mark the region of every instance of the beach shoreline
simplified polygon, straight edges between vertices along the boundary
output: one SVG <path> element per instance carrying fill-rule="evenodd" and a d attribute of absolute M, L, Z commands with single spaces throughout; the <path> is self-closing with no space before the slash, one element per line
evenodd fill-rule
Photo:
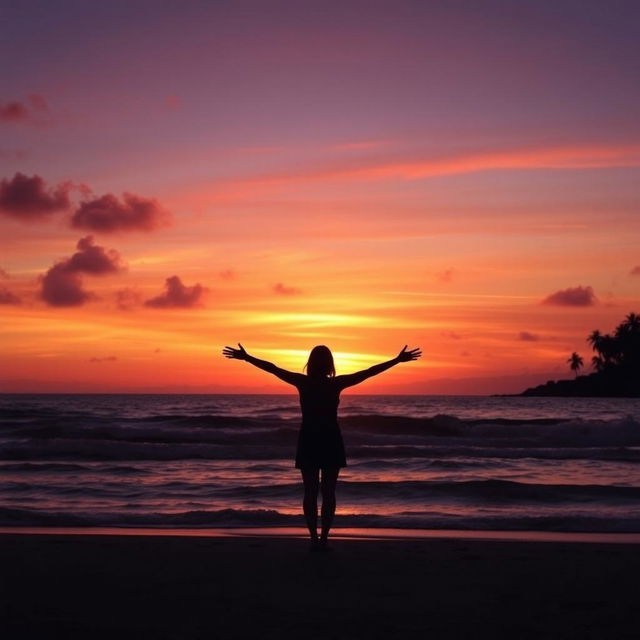
<path fill-rule="evenodd" d="M 348 540 L 399 540 L 423 540 L 430 539 L 490 541 L 502 541 L 624 544 L 640 544 L 640 533 L 539 531 L 529 530 L 474 530 L 452 529 L 423 529 L 368 527 L 333 527 L 331 534 L 331 539 Z M 106 527 L 0 526 L 0 536 L 11 535 L 126 536 L 240 538 L 255 537 L 278 538 L 308 538 L 307 530 L 303 527 L 259 527 L 255 526 L 235 527 L 201 527 L 197 528 L 173 527 Z"/>
<path fill-rule="evenodd" d="M 333 553 L 309 553 L 306 539 L 273 535 L 233 536 L 86 534 L 4 533 L 0 538 L 2 620 L 6 638 L 243 638 L 423 638 L 612 639 L 636 637 L 638 618 L 635 587 L 640 570 L 640 555 L 635 544 L 588 543 L 450 538 L 364 539 L 333 538 Z"/>

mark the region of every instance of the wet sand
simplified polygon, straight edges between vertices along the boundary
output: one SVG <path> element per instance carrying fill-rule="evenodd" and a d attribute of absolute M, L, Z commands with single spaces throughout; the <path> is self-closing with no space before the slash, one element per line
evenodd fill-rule
<path fill-rule="evenodd" d="M 640 546 L 629 544 L 441 539 L 334 540 L 331 554 L 309 553 L 305 539 L 273 537 L 206 537 L 0 534 L 0 635 L 8 640 L 34 638 L 150 638 L 159 639 L 250 638 L 269 639 L 432 638 L 588 639 L 607 640 L 639 637 L 640 611 L 637 602 L 637 585 L 640 578 Z"/>

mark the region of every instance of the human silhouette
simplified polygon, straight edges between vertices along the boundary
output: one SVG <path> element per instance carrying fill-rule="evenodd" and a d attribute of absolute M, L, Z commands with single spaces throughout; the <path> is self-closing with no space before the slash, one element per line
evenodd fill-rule
<path fill-rule="evenodd" d="M 305 365 L 306 375 L 282 369 L 270 362 L 253 357 L 238 342 L 239 350 L 228 346 L 223 349 L 223 355 L 228 358 L 244 360 L 261 369 L 296 387 L 299 393 L 302 416 L 302 422 L 298 437 L 295 465 L 301 471 L 304 487 L 303 510 L 311 540 L 311 550 L 325 551 L 329 549 L 327 542 L 336 507 L 335 489 L 340 468 L 346 466 L 345 450 L 337 416 L 340 394 L 343 389 L 356 385 L 400 363 L 418 359 L 422 355 L 419 347 L 407 351 L 407 344 L 395 358 L 355 373 L 336 376 L 333 356 L 329 348 L 323 345 L 314 346 Z M 317 532 L 317 501 L 319 489 L 322 495 L 322 525 L 320 537 Z"/>

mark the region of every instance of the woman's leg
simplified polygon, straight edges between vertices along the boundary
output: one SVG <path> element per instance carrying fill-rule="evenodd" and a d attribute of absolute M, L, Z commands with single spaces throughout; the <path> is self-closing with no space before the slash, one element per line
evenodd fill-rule
<path fill-rule="evenodd" d="M 336 505 L 335 489 L 339 472 L 339 468 L 323 468 L 321 481 L 322 503 L 321 512 L 322 520 L 321 543 L 326 544 L 335 513 Z"/>
<path fill-rule="evenodd" d="M 304 485 L 304 490 L 303 509 L 307 525 L 312 542 L 317 542 L 318 538 L 317 529 L 317 515 L 318 509 L 317 502 L 319 486 L 319 469 L 315 468 L 303 468 L 301 472 Z"/>

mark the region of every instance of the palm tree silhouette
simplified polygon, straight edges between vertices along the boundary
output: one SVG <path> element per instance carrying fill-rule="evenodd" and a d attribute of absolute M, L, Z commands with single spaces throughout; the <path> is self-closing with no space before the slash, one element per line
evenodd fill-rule
<path fill-rule="evenodd" d="M 591 360 L 592 365 L 595 370 L 595 371 L 599 372 L 603 370 L 604 368 L 604 360 L 599 356 L 593 356 Z"/>
<path fill-rule="evenodd" d="M 600 352 L 600 345 L 603 336 L 599 329 L 594 329 L 588 337 L 587 340 L 595 351 Z"/>
<path fill-rule="evenodd" d="M 567 361 L 570 365 L 571 370 L 575 372 L 576 379 L 578 374 L 578 370 L 583 366 L 583 359 L 577 352 L 573 352 L 569 359 Z"/>

